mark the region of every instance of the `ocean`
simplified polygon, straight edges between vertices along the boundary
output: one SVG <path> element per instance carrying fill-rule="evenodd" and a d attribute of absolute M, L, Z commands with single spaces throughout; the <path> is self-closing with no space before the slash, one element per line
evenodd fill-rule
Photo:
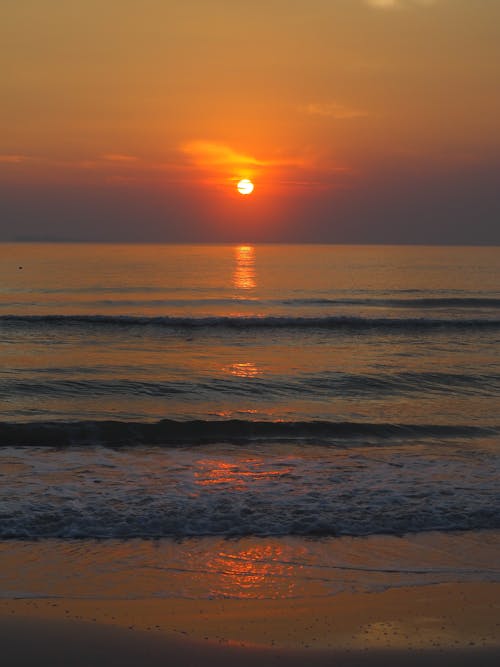
<path fill-rule="evenodd" d="M 2 596 L 19 595 L 132 596 L 295 596 L 307 585 L 319 596 L 347 588 L 371 590 L 383 585 L 408 585 L 446 581 L 500 581 L 498 561 L 500 518 L 500 248 L 300 245 L 181 246 L 167 245 L 9 244 L 0 245 L 0 551 Z M 46 578 L 31 578 L 32 545 L 35 541 Z"/>

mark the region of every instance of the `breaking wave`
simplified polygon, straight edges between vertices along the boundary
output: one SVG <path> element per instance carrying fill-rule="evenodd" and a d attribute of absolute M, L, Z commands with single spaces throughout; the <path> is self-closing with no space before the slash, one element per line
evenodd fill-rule
<path fill-rule="evenodd" d="M 221 316 L 199 317 L 106 315 L 93 314 L 57 315 L 0 315 L 0 323 L 43 326 L 88 326 L 141 327 L 147 326 L 174 329 L 202 329 L 209 328 L 232 329 L 316 329 L 339 330 L 393 330 L 404 331 L 448 329 L 468 330 L 487 329 L 500 329 L 500 319 L 474 318 L 376 318 L 349 316 L 299 317 L 279 316 Z"/>
<path fill-rule="evenodd" d="M 450 438 L 490 436 L 500 433 L 500 428 L 492 427 L 445 425 L 315 421 L 277 422 L 237 420 L 202 420 L 180 421 L 166 419 L 154 423 L 125 421 L 100 421 L 0 423 L 0 446 L 57 446 L 96 445 L 116 447 L 120 446 L 147 445 L 167 446 L 198 445 L 224 442 L 247 443 L 254 441 L 284 441 L 319 442 L 354 441 L 360 438 L 365 446 L 370 439 L 404 441 L 420 438 Z"/>

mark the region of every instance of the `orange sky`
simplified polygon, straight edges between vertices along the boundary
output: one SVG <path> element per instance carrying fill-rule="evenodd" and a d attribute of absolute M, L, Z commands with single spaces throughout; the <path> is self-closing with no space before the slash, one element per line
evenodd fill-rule
<path fill-rule="evenodd" d="M 434 232 L 437 213 L 447 218 L 438 242 L 474 241 L 466 226 L 480 208 L 485 220 L 478 242 L 500 242 L 495 184 L 500 174 L 500 3 L 496 0 L 255 0 L 251 3 L 225 0 L 85 0 L 4 0 L 0 9 L 0 214 L 0 238 L 45 238 L 127 240 L 263 240 L 360 241 L 405 241 L 419 241 L 415 226 Z M 255 180 L 256 192 L 243 201 L 234 186 L 241 177 Z M 418 213 L 409 222 L 403 215 L 420 202 Z M 458 233 L 450 220 L 461 211 Z"/>

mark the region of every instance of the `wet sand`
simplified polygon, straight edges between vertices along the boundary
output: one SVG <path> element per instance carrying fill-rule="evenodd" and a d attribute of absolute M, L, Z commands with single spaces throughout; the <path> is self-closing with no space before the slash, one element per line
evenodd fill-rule
<path fill-rule="evenodd" d="M 462 665 L 487 666 L 500 664 L 500 584 L 443 584 L 391 590 L 379 593 L 341 594 L 325 598 L 285 600 L 197 600 L 165 599 L 126 600 L 16 599 L 0 601 L 0 637 L 4 664 L 11 666 L 66 665 L 97 667 L 112 664 L 124 666 L 168 664 L 269 665 Z"/>

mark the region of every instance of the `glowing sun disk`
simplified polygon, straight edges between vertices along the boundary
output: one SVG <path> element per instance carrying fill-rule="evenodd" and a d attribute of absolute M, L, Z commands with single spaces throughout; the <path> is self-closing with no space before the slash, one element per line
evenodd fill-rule
<path fill-rule="evenodd" d="M 238 182 L 237 187 L 239 193 L 243 195 L 248 195 L 252 193 L 254 189 L 254 184 L 248 179 L 243 179 Z"/>

